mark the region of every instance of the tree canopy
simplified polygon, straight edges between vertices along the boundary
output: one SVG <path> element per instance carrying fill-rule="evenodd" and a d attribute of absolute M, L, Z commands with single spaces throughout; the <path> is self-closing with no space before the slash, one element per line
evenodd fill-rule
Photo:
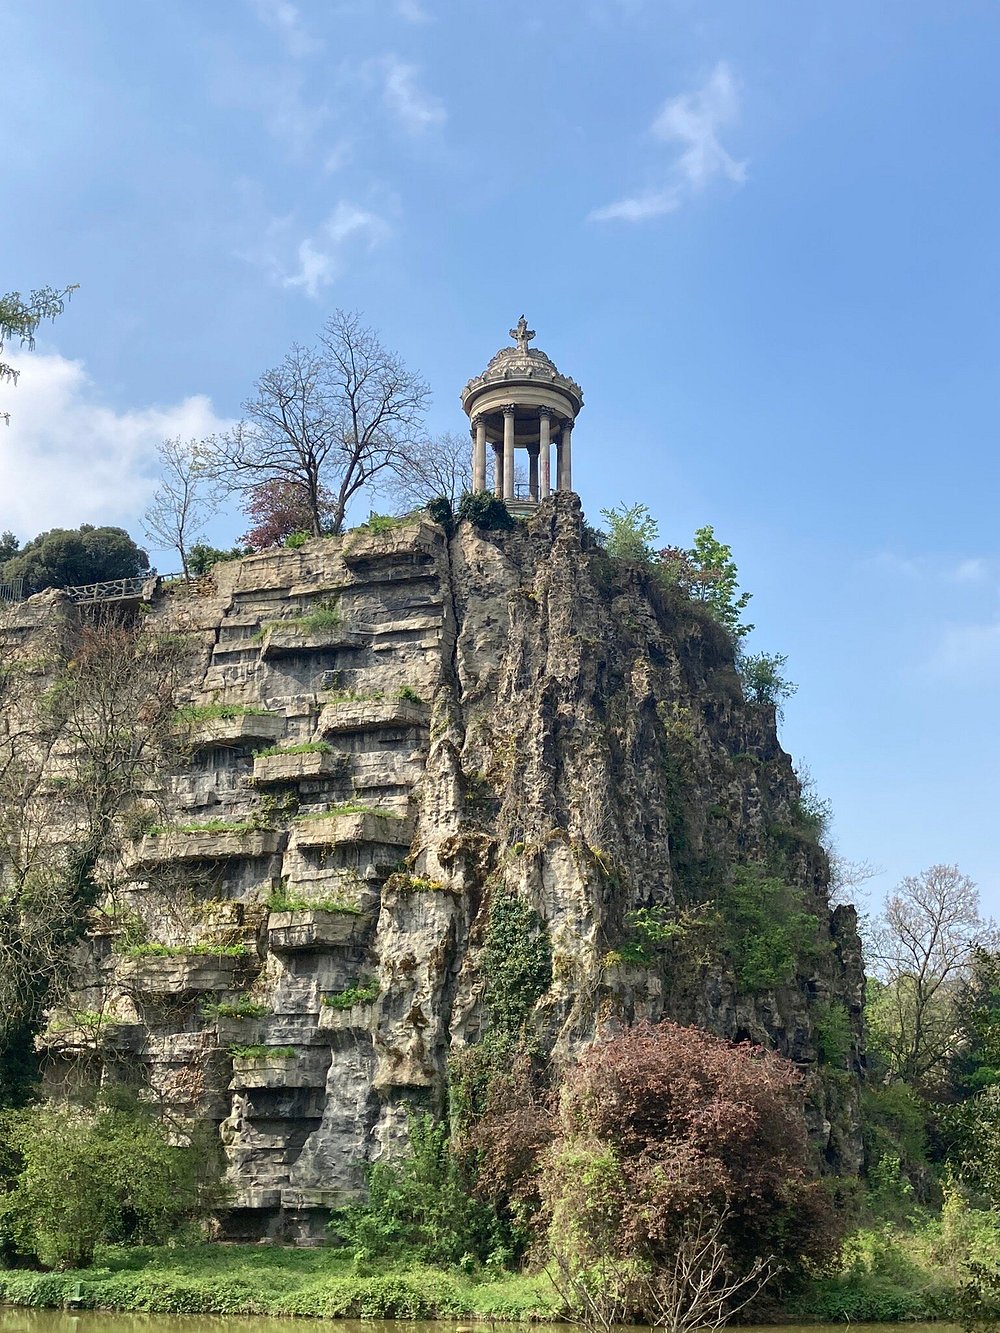
<path fill-rule="evenodd" d="M 148 556 L 122 527 L 83 524 L 77 530 L 56 528 L 42 533 L 0 563 L 3 582 L 13 582 L 23 577 L 25 594 L 30 595 L 47 588 L 69 587 L 107 580 L 141 576 L 149 571 Z M 9 549 L 7 533 L 0 540 L 0 549 Z"/>

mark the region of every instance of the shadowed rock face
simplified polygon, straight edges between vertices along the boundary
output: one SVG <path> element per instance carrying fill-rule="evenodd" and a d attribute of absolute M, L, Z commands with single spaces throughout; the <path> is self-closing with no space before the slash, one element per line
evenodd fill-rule
<path fill-rule="evenodd" d="M 219 566 L 209 593 L 163 597 L 146 620 L 151 632 L 184 632 L 193 646 L 182 759 L 147 782 L 158 831 L 135 841 L 122 887 L 80 954 L 79 1009 L 105 1016 L 89 1035 L 55 1022 L 43 1037 L 50 1083 L 138 1073 L 170 1112 L 218 1120 L 236 1191 L 233 1233 L 307 1236 L 363 1185 L 363 1165 L 403 1138 L 407 1104 L 440 1105 L 449 1054 L 481 1037 L 485 1020 L 481 958 L 490 895 L 515 891 L 537 909 L 550 936 L 554 978 L 530 1019 L 543 1049 L 565 1062 L 601 1029 L 663 1015 L 771 1046 L 800 1063 L 808 1080 L 813 1133 L 832 1168 L 853 1173 L 860 1162 L 857 1104 L 863 979 L 853 909 L 829 910 L 825 853 L 795 826 L 799 786 L 776 737 L 773 710 L 743 702 L 728 638 L 696 604 L 609 560 L 588 542 L 575 495 L 557 494 L 513 532 L 481 533 L 463 524 L 452 539 L 431 522 L 414 520 L 379 536 L 363 532 Z M 628 963 L 626 914 L 641 907 L 691 908 L 710 897 L 732 865 L 775 858 L 818 920 L 818 943 L 790 983 L 747 995 L 722 953 L 674 939 L 648 967 Z M 816 1026 L 833 1001 L 845 1006 L 854 1036 L 839 1069 L 819 1065 Z M 121 951 L 137 924 L 167 955 Z M 17 635 L 24 646 L 42 612 L 28 603 Z M 231 716 L 205 716 L 223 703 Z"/>

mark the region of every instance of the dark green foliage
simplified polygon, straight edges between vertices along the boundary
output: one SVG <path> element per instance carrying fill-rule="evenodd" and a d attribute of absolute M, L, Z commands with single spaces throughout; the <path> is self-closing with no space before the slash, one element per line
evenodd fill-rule
<path fill-rule="evenodd" d="M 799 968 L 817 958 L 818 919 L 804 909 L 803 892 L 779 877 L 770 875 L 758 865 L 734 866 L 729 881 L 717 896 L 725 951 L 732 961 L 740 985 L 751 993 L 790 984 Z"/>
<path fill-rule="evenodd" d="M 353 1249 L 356 1261 L 368 1262 L 381 1256 L 405 1254 L 425 1263 L 455 1265 L 468 1258 L 484 1263 L 504 1251 L 500 1225 L 493 1209 L 473 1198 L 450 1147 L 447 1125 L 426 1113 L 410 1117 L 410 1154 L 397 1164 L 377 1163 L 368 1169 L 369 1202 L 346 1209 L 335 1216 L 330 1229 Z"/>
<path fill-rule="evenodd" d="M 519 1036 L 535 1004 L 548 989 L 552 979 L 551 948 L 547 930 L 537 912 L 523 899 L 508 893 L 493 893 L 490 901 L 486 941 L 482 957 L 482 971 L 487 983 L 486 1004 L 493 1036 L 513 1040 Z"/>
<path fill-rule="evenodd" d="M 427 502 L 426 509 L 431 520 L 441 525 L 450 537 L 455 525 L 455 516 L 453 512 L 451 501 L 445 496 L 439 496 Z"/>
<path fill-rule="evenodd" d="M 204 1146 L 176 1147 L 171 1143 L 165 1128 L 150 1111 L 125 1094 L 116 1094 L 90 1110 L 64 1102 L 46 1102 L 0 1118 L 0 1132 L 10 1173 L 7 1190 L 0 1198 L 0 1231 L 17 1254 L 49 1267 L 72 1268 L 90 1264 L 97 1244 L 115 1243 L 162 1244 L 201 1217 L 221 1200 L 217 1166 Z"/>
<path fill-rule="evenodd" d="M 478 528 L 488 530 L 498 530 L 513 529 L 516 523 L 502 500 L 487 492 L 465 493 L 459 502 L 457 517 L 459 521 L 467 520 Z"/>
<path fill-rule="evenodd" d="M 240 559 L 251 553 L 239 547 L 235 547 L 227 550 L 215 548 L 202 543 L 193 545 L 188 554 L 189 571 L 199 577 L 209 574 L 213 566 L 217 563 Z"/>
<path fill-rule="evenodd" d="M 86 524 L 75 530 L 53 529 L 38 536 L 5 562 L 3 569 L 5 582 L 24 577 L 25 592 L 29 595 L 50 587 L 59 588 L 143 575 L 149 570 L 148 556 L 136 544 L 124 529 L 116 527 L 97 527 Z"/>
<path fill-rule="evenodd" d="M 965 983 L 958 999 L 956 1014 L 960 1038 L 949 1071 L 949 1081 L 953 1095 L 964 1098 L 1000 1083 L 1000 953 L 977 947 L 973 956 L 972 974 Z"/>

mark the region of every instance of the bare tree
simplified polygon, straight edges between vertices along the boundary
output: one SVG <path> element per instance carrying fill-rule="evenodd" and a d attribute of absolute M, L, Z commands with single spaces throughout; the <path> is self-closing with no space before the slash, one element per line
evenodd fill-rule
<path fill-rule="evenodd" d="M 163 440 L 158 447 L 161 470 L 160 484 L 144 514 L 144 531 L 150 541 L 177 551 L 186 581 L 189 577 L 188 550 L 204 533 L 205 524 L 213 511 L 216 487 L 206 471 L 206 444 L 198 441 L 171 438 Z"/>
<path fill-rule="evenodd" d="M 651 1325 L 668 1333 L 689 1333 L 696 1329 L 720 1330 L 757 1297 L 780 1268 L 771 1257 L 758 1257 L 744 1274 L 734 1270 L 723 1236 L 726 1218 L 703 1208 L 696 1211 L 685 1222 L 672 1257 L 644 1282 L 646 1315 Z"/>
<path fill-rule="evenodd" d="M 953 865 L 933 865 L 918 875 L 905 877 L 887 899 L 882 915 L 873 921 L 866 944 L 867 960 L 878 984 L 869 1012 L 871 1035 L 884 1052 L 891 1074 L 920 1088 L 930 1085 L 942 1072 L 958 1041 L 955 1004 L 961 982 L 968 976 L 977 945 L 987 944 L 994 926 L 981 915 L 979 894 L 974 882 Z"/>
<path fill-rule="evenodd" d="M 322 535 L 326 493 L 332 497 L 328 531 L 342 532 L 348 506 L 355 494 L 387 469 L 399 469 L 422 450 L 422 420 L 430 394 L 427 385 L 382 345 L 376 333 L 362 324 L 359 315 L 337 311 L 326 324 L 318 349 L 294 346 L 278 367 L 266 372 L 257 382 L 255 396 L 244 405 L 245 418 L 232 431 L 215 442 L 212 471 L 229 489 L 246 492 L 268 481 L 288 482 L 300 487 L 306 502 L 313 535 Z"/>
<path fill-rule="evenodd" d="M 468 436 L 449 432 L 424 442 L 419 450 L 413 451 L 387 474 L 387 478 L 380 488 L 400 511 L 417 508 L 438 497 L 446 497 L 454 508 L 461 496 L 472 489 L 471 445 Z"/>

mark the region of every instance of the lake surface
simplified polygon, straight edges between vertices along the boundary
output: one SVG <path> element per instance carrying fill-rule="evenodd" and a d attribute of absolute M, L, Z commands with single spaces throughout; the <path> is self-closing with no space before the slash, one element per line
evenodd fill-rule
<path fill-rule="evenodd" d="M 121 1315 L 103 1312 L 71 1312 L 0 1307 L 0 1333 L 308 1333 L 312 1330 L 335 1333 L 459 1333 L 485 1333 L 489 1330 L 511 1330 L 518 1326 L 467 1321 L 359 1321 L 257 1317 L 144 1315 Z M 846 1324 L 827 1325 L 815 1324 L 800 1326 L 790 1324 L 766 1328 L 758 1326 L 731 1326 L 734 1333 L 843 1333 Z M 860 1326 L 884 1333 L 950 1333 L 956 1326 L 945 1324 L 886 1324 Z M 554 1331 L 570 1329 L 570 1325 L 554 1325 Z M 534 1324 L 533 1329 L 540 1333 L 547 1326 Z"/>

